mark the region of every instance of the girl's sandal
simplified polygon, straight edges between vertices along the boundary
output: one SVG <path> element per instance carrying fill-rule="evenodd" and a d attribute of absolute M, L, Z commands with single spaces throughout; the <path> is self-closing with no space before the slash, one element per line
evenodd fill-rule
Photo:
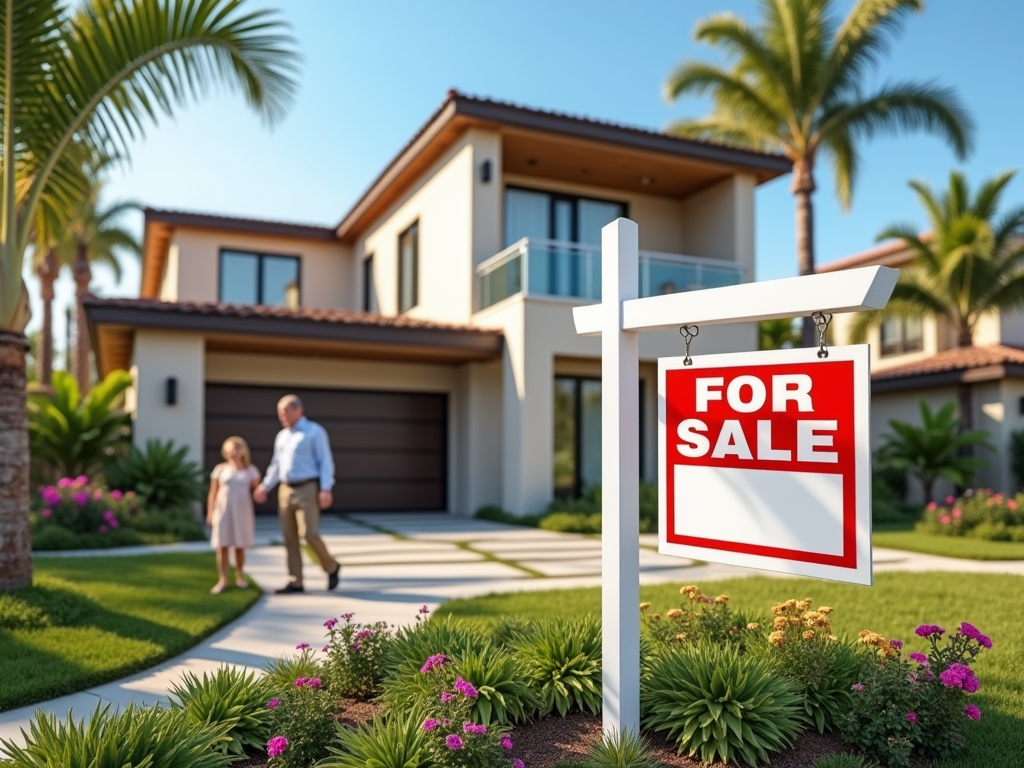
<path fill-rule="evenodd" d="M 245 589 L 249 587 L 249 583 L 243 579 L 236 579 L 235 586 L 239 589 Z"/>
<path fill-rule="evenodd" d="M 210 590 L 211 594 L 215 594 L 215 595 L 223 593 L 227 588 L 227 584 L 217 584 Z"/>

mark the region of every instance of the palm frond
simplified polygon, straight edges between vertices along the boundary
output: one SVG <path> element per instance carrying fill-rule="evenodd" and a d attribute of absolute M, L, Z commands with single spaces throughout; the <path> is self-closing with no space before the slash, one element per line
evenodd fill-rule
<path fill-rule="evenodd" d="M 985 182 L 976 194 L 971 209 L 972 213 L 976 216 L 983 219 L 991 219 L 996 213 L 1000 198 L 1006 186 L 1015 175 L 1015 171 L 1010 170 L 999 174 Z"/>
<path fill-rule="evenodd" d="M 836 187 L 836 193 L 844 210 L 849 210 L 852 204 L 852 196 L 859 168 L 859 158 L 853 137 L 847 131 L 835 130 L 822 137 L 822 147 L 830 158 L 832 163 Z"/>

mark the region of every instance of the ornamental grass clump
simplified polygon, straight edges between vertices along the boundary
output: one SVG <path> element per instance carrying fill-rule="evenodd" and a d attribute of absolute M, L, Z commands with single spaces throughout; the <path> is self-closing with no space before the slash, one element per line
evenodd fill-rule
<path fill-rule="evenodd" d="M 641 735 L 628 731 L 602 733 L 601 739 L 594 744 L 581 764 L 585 768 L 660 768 L 661 763 L 654 755 L 649 742 Z"/>
<path fill-rule="evenodd" d="M 528 682 L 537 695 L 538 714 L 545 717 L 556 711 L 562 718 L 574 709 L 593 715 L 600 713 L 602 702 L 602 638 L 600 621 L 595 617 L 587 616 L 573 619 L 560 619 L 538 622 L 527 627 L 513 643 L 516 656 L 523 661 Z"/>
<path fill-rule="evenodd" d="M 839 717 L 837 724 L 843 740 L 870 754 L 887 766 L 905 768 L 913 758 L 944 759 L 960 749 L 964 741 L 963 727 L 970 721 L 980 719 L 981 711 L 966 698 L 980 689 L 980 684 L 970 665 L 979 653 L 992 646 L 992 640 L 966 621 L 942 643 L 945 630 L 940 626 L 927 624 L 918 626 L 914 634 L 929 641 L 930 649 L 927 654 L 916 652 L 903 657 L 903 643 L 866 630 L 861 633 L 860 643 L 864 646 L 865 654 L 860 680 L 852 685 L 852 705 L 848 712 Z"/>
<path fill-rule="evenodd" d="M 328 755 L 328 747 L 335 735 L 336 729 L 334 715 L 337 709 L 337 701 L 326 689 L 321 678 L 300 677 L 296 679 L 290 689 L 271 698 L 265 705 L 270 711 L 270 737 L 266 746 L 270 766 L 284 768 L 307 768 Z"/>
<path fill-rule="evenodd" d="M 681 644 L 708 641 L 714 643 L 734 644 L 742 648 L 749 642 L 759 640 L 758 631 L 760 624 L 750 621 L 744 615 L 733 612 L 729 606 L 729 596 L 724 594 L 713 597 L 705 596 L 696 585 L 680 587 L 680 593 L 687 601 L 679 607 L 670 609 L 663 614 L 650 612 L 650 604 L 646 602 L 640 604 L 642 620 L 657 649 Z"/>
<path fill-rule="evenodd" d="M 737 647 L 704 642 L 670 647 L 655 656 L 651 664 L 650 674 L 645 677 L 641 701 L 643 726 L 663 734 L 676 746 L 679 754 L 685 753 L 706 763 L 743 761 L 750 765 L 768 762 L 770 755 L 791 746 L 807 721 L 796 684 L 777 674 L 775 667 L 766 657 L 741 653 Z"/>
<path fill-rule="evenodd" d="M 862 663 L 854 646 L 839 639 L 833 632 L 831 616 L 833 609 L 827 605 L 814 609 L 812 598 L 800 600 L 792 599 L 772 606 L 773 622 L 766 642 L 758 646 L 749 646 L 752 653 L 765 655 L 773 665 L 779 675 L 793 682 L 799 690 L 804 710 L 820 733 L 834 727 L 836 720 L 850 705 L 850 685 L 855 682 Z"/>
<path fill-rule="evenodd" d="M 246 748 L 263 748 L 268 738 L 271 715 L 267 702 L 270 697 L 270 687 L 264 679 L 234 667 L 222 666 L 211 676 L 204 672 L 201 679 L 191 672 L 185 673 L 180 682 L 173 685 L 169 691 L 172 708 L 183 711 L 186 717 L 198 724 L 209 723 L 227 726 L 227 740 L 220 742 L 218 749 L 223 753 L 244 756 Z"/>
<path fill-rule="evenodd" d="M 300 652 L 298 656 L 283 656 L 266 663 L 263 672 L 263 678 L 269 686 L 272 693 L 278 694 L 289 691 L 298 678 L 323 678 L 324 672 L 316 653 L 306 644 L 300 644 L 297 648 Z"/>
<path fill-rule="evenodd" d="M 920 532 L 939 535 L 974 538 L 997 541 L 1011 541 L 1024 542 L 1024 493 L 1011 496 L 995 493 L 990 489 L 969 489 L 960 497 L 947 496 L 943 505 L 932 502 L 926 506 L 916 528 Z"/>
<path fill-rule="evenodd" d="M 423 716 L 418 709 L 414 708 L 401 713 L 393 712 L 385 716 L 377 714 L 371 722 L 363 724 L 356 728 L 339 727 L 335 743 L 328 748 L 329 756 L 317 764 L 317 768 L 419 768 L 426 765 L 427 756 L 425 751 L 427 732 L 422 729 Z"/>
<path fill-rule="evenodd" d="M 388 651 L 394 640 L 394 633 L 384 621 L 368 625 L 352 622 L 353 613 L 345 613 L 339 619 L 331 618 L 324 622 L 328 640 L 323 650 L 327 657 L 322 663 L 328 688 L 336 697 L 348 697 L 365 700 L 377 694 L 385 674 L 384 662 Z"/>

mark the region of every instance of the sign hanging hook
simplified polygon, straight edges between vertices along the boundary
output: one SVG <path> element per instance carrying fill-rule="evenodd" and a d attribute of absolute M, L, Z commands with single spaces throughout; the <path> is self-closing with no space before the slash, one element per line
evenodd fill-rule
<path fill-rule="evenodd" d="M 826 341 L 826 333 L 833 316 L 830 314 L 819 311 L 812 313 L 811 317 L 814 322 L 818 332 L 818 340 L 819 348 L 816 356 L 820 359 L 827 358 L 829 354 Z"/>
<path fill-rule="evenodd" d="M 684 325 L 679 328 L 680 335 L 683 336 L 685 345 L 685 353 L 683 365 L 688 366 L 692 366 L 692 360 L 690 356 L 690 346 L 693 339 L 699 335 L 699 326 L 695 325 Z"/>

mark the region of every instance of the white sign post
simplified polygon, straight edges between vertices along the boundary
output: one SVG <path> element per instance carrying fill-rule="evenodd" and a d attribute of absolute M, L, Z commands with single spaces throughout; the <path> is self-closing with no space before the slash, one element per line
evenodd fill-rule
<path fill-rule="evenodd" d="M 620 218 L 602 229 L 602 303 L 573 309 L 577 334 L 602 336 L 602 612 L 603 634 L 603 725 L 606 732 L 640 732 L 639 667 L 639 551 L 638 547 L 639 433 L 639 331 L 743 322 L 810 315 L 817 311 L 831 314 L 884 308 L 898 277 L 898 271 L 880 266 L 638 299 L 638 228 L 634 222 Z"/>

